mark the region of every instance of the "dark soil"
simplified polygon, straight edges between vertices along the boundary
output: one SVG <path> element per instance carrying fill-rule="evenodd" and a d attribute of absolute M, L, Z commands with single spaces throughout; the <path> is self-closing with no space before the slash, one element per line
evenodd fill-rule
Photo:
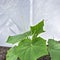
<path fill-rule="evenodd" d="M 10 48 L 8 47 L 1 47 L 0 45 L 0 60 L 6 60 L 6 56 L 7 50 Z"/>
<path fill-rule="evenodd" d="M 48 55 L 41 57 L 38 59 L 36 60 L 51 60 L 50 56 Z"/>
<path fill-rule="evenodd" d="M 6 60 L 6 55 L 8 49 L 9 51 L 9 47 L 1 47 L 0 45 L 0 60 Z M 50 56 L 49 55 L 45 55 L 47 56 L 44 56 L 36 60 L 51 60 Z"/>

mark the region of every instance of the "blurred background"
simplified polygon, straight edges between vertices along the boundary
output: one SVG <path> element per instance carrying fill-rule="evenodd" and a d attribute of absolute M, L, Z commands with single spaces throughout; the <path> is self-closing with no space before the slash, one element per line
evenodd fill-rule
<path fill-rule="evenodd" d="M 0 0 L 0 46 L 11 46 L 11 44 L 7 44 L 6 41 L 9 35 L 15 35 L 20 34 L 29 30 L 29 26 L 32 25 L 34 25 L 41 21 L 43 18 L 45 20 L 45 24 L 44 28 L 46 32 L 42 34 L 41 33 L 41 37 L 45 38 L 47 41 L 49 38 L 53 38 L 59 41 L 60 39 L 60 1 L 58 0 Z"/>

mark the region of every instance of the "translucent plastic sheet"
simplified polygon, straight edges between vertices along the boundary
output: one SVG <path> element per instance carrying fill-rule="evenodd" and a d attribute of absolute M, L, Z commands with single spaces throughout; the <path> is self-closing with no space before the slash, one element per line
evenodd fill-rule
<path fill-rule="evenodd" d="M 22 33 L 28 30 L 29 30 L 30 22 L 29 18 L 30 20 L 30 4 L 29 0 L 28 1 L 26 0 L 0 0 L 0 46 L 10 46 L 12 45 L 6 44 L 7 37 L 10 35 L 14 35 Z"/>

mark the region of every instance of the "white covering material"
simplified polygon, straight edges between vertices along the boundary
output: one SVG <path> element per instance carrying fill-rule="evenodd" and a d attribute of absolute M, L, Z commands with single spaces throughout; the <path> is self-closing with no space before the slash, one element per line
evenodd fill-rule
<path fill-rule="evenodd" d="M 28 30 L 30 25 L 30 19 L 29 21 L 30 17 L 30 1 L 28 0 L 29 1 L 25 0 L 0 0 L 0 45 L 3 46 L 7 46 L 5 45 L 11 46 L 5 43 L 5 41 L 6 41 L 8 36 L 11 35 L 15 35 L 21 33 L 22 33 Z"/>
<path fill-rule="evenodd" d="M 0 45 L 3 46 L 12 46 L 7 44 L 4 42 L 8 39 L 6 38 L 10 35 L 13 35 L 21 33 L 25 31 L 29 30 L 30 23 L 31 25 L 34 24 L 38 23 L 41 19 L 45 19 L 45 27 L 44 27 L 46 31 L 43 35 L 42 33 L 42 37 L 46 38 L 44 39 L 54 38 L 58 40 L 60 40 L 60 0 L 33 0 L 33 4 L 31 5 L 29 4 L 31 4 L 29 0 L 0 0 Z M 32 16 L 29 14 L 34 14 Z M 33 20 L 32 18 L 33 16 Z M 31 18 L 31 22 L 30 20 Z"/>
<path fill-rule="evenodd" d="M 33 21 L 34 19 L 33 24 L 34 24 L 38 23 L 41 19 L 45 19 L 45 27 L 44 27 L 46 31 L 43 35 L 42 33 L 42 37 L 44 37 L 46 39 L 53 38 L 59 40 L 60 40 L 60 0 L 34 0 L 33 5 L 33 10 L 34 8 L 33 13 L 34 13 L 33 16 Z"/>

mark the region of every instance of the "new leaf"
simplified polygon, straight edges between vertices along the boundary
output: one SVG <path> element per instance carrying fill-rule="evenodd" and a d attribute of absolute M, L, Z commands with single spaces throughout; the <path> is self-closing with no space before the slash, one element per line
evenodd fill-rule
<path fill-rule="evenodd" d="M 31 26 L 31 30 L 32 34 L 36 34 L 37 35 L 44 32 L 43 28 L 44 26 L 44 20 L 41 21 L 41 22 L 34 26 Z"/>

